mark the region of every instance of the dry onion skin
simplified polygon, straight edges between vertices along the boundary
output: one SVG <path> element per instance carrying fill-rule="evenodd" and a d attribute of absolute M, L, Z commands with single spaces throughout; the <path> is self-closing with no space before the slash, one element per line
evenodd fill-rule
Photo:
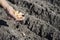
<path fill-rule="evenodd" d="M 24 17 L 22 12 L 14 11 L 15 18 L 18 22 L 20 19 L 20 21 L 25 19 L 25 17 Z"/>

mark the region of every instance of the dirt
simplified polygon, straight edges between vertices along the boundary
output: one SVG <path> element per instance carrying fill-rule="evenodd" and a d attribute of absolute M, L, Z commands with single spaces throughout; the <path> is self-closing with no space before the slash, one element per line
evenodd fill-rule
<path fill-rule="evenodd" d="M 4 10 L 0 5 L 0 40 L 60 40 L 60 1 L 58 0 L 7 0 L 10 5 L 15 9 L 24 13 L 25 15 L 25 19 L 23 21 L 17 22 L 11 18 L 10 20 L 9 17 L 6 11 L 7 10 Z"/>

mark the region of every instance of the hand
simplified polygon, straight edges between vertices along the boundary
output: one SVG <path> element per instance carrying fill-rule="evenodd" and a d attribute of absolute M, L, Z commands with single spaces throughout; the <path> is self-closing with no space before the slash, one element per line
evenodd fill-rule
<path fill-rule="evenodd" d="M 15 9 L 13 9 L 13 7 L 9 5 L 7 1 L 5 0 L 0 0 L 0 4 L 4 9 L 8 9 L 7 10 L 11 16 L 15 18 L 17 21 L 21 21 L 24 20 L 24 17 L 22 12 L 15 11 Z"/>

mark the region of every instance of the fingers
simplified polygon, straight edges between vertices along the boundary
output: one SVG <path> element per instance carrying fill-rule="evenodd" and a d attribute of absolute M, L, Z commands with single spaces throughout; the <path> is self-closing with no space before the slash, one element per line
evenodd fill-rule
<path fill-rule="evenodd" d="M 17 21 L 23 21 L 25 18 L 23 13 L 21 12 L 16 11 L 11 8 L 10 8 L 7 10 L 12 17 Z"/>

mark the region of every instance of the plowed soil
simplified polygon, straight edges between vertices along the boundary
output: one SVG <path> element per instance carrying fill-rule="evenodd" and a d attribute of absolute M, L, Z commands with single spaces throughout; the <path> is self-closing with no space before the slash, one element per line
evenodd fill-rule
<path fill-rule="evenodd" d="M 25 17 L 25 19 L 23 21 L 19 22 L 17 22 L 11 18 L 9 20 L 9 17 L 6 11 L 7 10 L 2 9 L 4 8 L 0 6 L 0 40 L 60 40 L 60 0 L 7 0 L 10 5 L 15 9 L 24 13 Z"/>

